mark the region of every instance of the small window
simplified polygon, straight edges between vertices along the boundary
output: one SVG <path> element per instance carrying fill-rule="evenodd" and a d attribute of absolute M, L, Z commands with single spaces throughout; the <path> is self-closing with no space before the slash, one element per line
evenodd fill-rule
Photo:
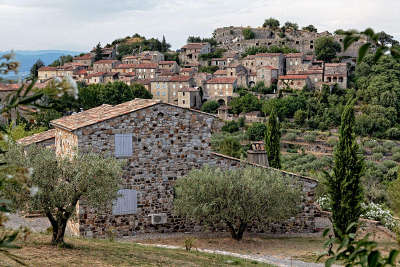
<path fill-rule="evenodd" d="M 132 134 L 115 134 L 115 156 L 118 157 L 127 157 L 132 156 L 133 147 L 132 142 Z"/>
<path fill-rule="evenodd" d="M 185 100 L 182 100 L 182 104 L 185 104 Z"/>
<path fill-rule="evenodd" d="M 112 215 L 120 215 L 135 214 L 137 211 L 137 191 L 135 190 L 127 189 L 123 189 L 118 191 L 118 193 L 119 197 L 115 200 L 114 199 L 112 210 Z"/>

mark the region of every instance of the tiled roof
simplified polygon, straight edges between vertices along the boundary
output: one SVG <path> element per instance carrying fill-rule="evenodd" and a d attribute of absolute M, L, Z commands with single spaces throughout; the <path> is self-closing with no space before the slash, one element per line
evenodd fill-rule
<path fill-rule="evenodd" d="M 133 64 L 120 64 L 115 67 L 113 68 L 116 69 L 125 69 L 136 68 L 134 67 L 138 65 Z"/>
<path fill-rule="evenodd" d="M 40 71 L 56 71 L 57 69 L 57 67 L 45 66 L 41 67 L 37 70 Z"/>
<path fill-rule="evenodd" d="M 79 75 L 83 75 L 87 74 L 87 70 L 83 69 L 79 70 L 76 70 L 74 74 Z"/>
<path fill-rule="evenodd" d="M 135 66 L 135 68 L 140 69 L 156 69 L 158 68 L 158 64 L 156 63 L 143 63 L 141 64 L 134 64 Z"/>
<path fill-rule="evenodd" d="M 94 77 L 98 77 L 106 75 L 105 74 L 105 72 L 96 72 L 98 73 L 93 73 L 88 75 L 86 78 L 88 79 Z"/>
<path fill-rule="evenodd" d="M 171 82 L 186 82 L 190 80 L 191 78 L 190 76 L 176 75 L 177 76 L 172 76 L 170 79 Z"/>
<path fill-rule="evenodd" d="M 214 72 L 214 75 L 226 75 L 227 73 L 227 71 L 225 70 L 217 70 L 218 71 Z"/>
<path fill-rule="evenodd" d="M 159 61 L 159 65 L 168 65 L 176 63 L 176 61 Z"/>
<path fill-rule="evenodd" d="M 233 84 L 236 80 L 236 78 L 232 77 L 216 77 L 206 81 L 207 84 Z"/>
<path fill-rule="evenodd" d="M 78 113 L 58 119 L 51 121 L 51 124 L 55 126 L 69 131 L 73 131 L 83 127 L 98 123 L 115 117 L 130 113 L 137 110 L 154 105 L 160 102 L 159 100 L 145 99 L 134 99 L 134 100 L 120 104 L 115 106 L 104 104 L 98 107 L 94 108 Z"/>
<path fill-rule="evenodd" d="M 21 86 L 20 84 L 8 84 L 0 83 L 0 91 L 14 91 L 18 90 Z"/>
<path fill-rule="evenodd" d="M 17 143 L 23 146 L 27 146 L 28 145 L 37 143 L 51 139 L 55 137 L 55 134 L 56 130 L 54 129 L 52 129 L 50 130 L 32 135 L 33 136 L 28 136 L 17 140 Z"/>
<path fill-rule="evenodd" d="M 208 44 L 206 43 L 191 43 L 187 44 L 181 48 L 188 49 L 200 49 L 206 45 Z"/>
<path fill-rule="evenodd" d="M 308 76 L 306 75 L 302 75 L 298 74 L 300 75 L 287 75 L 279 76 L 279 80 L 303 80 L 308 78 Z"/>
<path fill-rule="evenodd" d="M 88 60 L 94 57 L 92 54 L 89 53 L 81 56 L 77 56 L 72 59 L 76 60 Z"/>
<path fill-rule="evenodd" d="M 188 87 L 184 88 L 178 89 L 179 92 L 197 92 L 200 90 L 197 88 L 186 88 Z"/>
<path fill-rule="evenodd" d="M 195 68 L 183 68 L 179 71 L 182 72 L 190 72 L 195 71 Z"/>
<path fill-rule="evenodd" d="M 104 60 L 100 60 L 93 63 L 94 64 L 111 64 L 117 62 L 118 62 L 118 60 L 106 59 Z"/>
<path fill-rule="evenodd" d="M 298 58 L 303 56 L 303 53 L 288 53 L 290 54 L 285 54 L 285 57 L 288 58 Z"/>
<path fill-rule="evenodd" d="M 272 57 L 279 56 L 282 54 L 280 53 L 260 53 L 253 56 L 258 57 Z"/>
<path fill-rule="evenodd" d="M 123 60 L 128 59 L 138 59 L 139 57 L 140 56 L 131 55 L 129 56 L 125 56 L 122 58 Z"/>
<path fill-rule="evenodd" d="M 343 66 L 347 66 L 347 63 L 325 63 L 325 67 L 334 67 Z"/>
<path fill-rule="evenodd" d="M 110 77 L 114 76 L 118 76 L 119 72 L 107 72 L 103 75 L 106 76 L 112 76 Z"/>
<path fill-rule="evenodd" d="M 212 61 L 226 61 L 226 58 L 212 58 Z"/>

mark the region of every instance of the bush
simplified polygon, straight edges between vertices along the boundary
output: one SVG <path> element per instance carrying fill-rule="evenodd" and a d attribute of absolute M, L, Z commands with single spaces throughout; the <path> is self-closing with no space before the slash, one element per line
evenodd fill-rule
<path fill-rule="evenodd" d="M 213 113 L 213 114 L 217 113 L 217 111 L 219 107 L 219 105 L 217 101 L 211 100 L 212 101 L 207 101 L 202 105 L 201 110 L 201 111 L 209 113 Z"/>
<path fill-rule="evenodd" d="M 297 134 L 295 133 L 288 133 L 282 138 L 285 140 L 291 141 L 295 141 L 297 137 Z"/>
<path fill-rule="evenodd" d="M 307 118 L 307 112 L 302 110 L 297 110 L 294 114 L 294 122 L 300 126 L 302 126 L 305 122 L 305 121 Z"/>
<path fill-rule="evenodd" d="M 184 216 L 187 218 L 213 226 L 220 225 L 222 222 L 229 230 L 233 238 L 238 241 L 242 239 L 243 234 L 247 227 L 256 221 L 260 222 L 273 221 L 281 221 L 290 218 L 298 213 L 301 199 L 301 189 L 297 186 L 289 186 L 293 183 L 279 172 L 258 168 L 249 167 L 244 169 L 224 170 L 207 167 L 201 169 L 192 171 L 183 179 L 178 179 L 175 186 L 175 190 L 176 196 L 174 200 L 175 213 L 180 216 Z"/>
<path fill-rule="evenodd" d="M 371 204 L 363 204 L 362 207 L 365 211 L 365 213 L 361 216 L 364 218 L 381 222 L 384 226 L 393 231 L 394 230 L 399 226 L 399 222 L 394 218 L 390 211 L 391 210 L 386 209 L 381 205 L 373 203 L 369 203 Z"/>
<path fill-rule="evenodd" d="M 369 140 L 365 142 L 364 145 L 365 147 L 369 148 L 373 148 L 378 145 L 377 141 L 375 140 Z"/>
<path fill-rule="evenodd" d="M 245 40 L 247 40 L 254 39 L 255 35 L 253 31 L 249 28 L 246 28 L 242 30 L 242 34 L 243 34 Z"/>
<path fill-rule="evenodd" d="M 226 122 L 224 126 L 222 127 L 222 131 L 231 133 L 239 131 L 239 126 L 237 122 L 235 121 L 228 121 L 230 122 Z"/>
<path fill-rule="evenodd" d="M 383 154 L 381 153 L 373 153 L 371 158 L 375 161 L 378 161 L 382 159 L 383 158 Z"/>
<path fill-rule="evenodd" d="M 254 122 L 247 130 L 247 135 L 249 140 L 254 141 L 259 141 L 264 139 L 266 130 L 267 128 L 265 124 L 264 123 Z"/>
<path fill-rule="evenodd" d="M 314 134 L 309 133 L 309 134 L 304 135 L 304 137 L 303 137 L 306 142 L 309 143 L 314 143 L 316 140 L 316 135 Z"/>
<path fill-rule="evenodd" d="M 394 146 L 393 148 L 392 146 L 391 152 L 394 154 L 398 152 L 400 152 L 400 146 Z"/>
<path fill-rule="evenodd" d="M 388 140 L 387 140 L 383 142 L 383 146 L 385 150 L 386 151 L 390 151 L 395 145 L 396 147 L 396 143 L 392 141 Z"/>
<path fill-rule="evenodd" d="M 396 140 L 400 140 L 400 129 L 398 128 L 392 128 L 388 129 L 385 133 L 385 136 L 388 138 Z"/>
<path fill-rule="evenodd" d="M 398 164 L 396 164 L 398 163 L 392 160 L 386 160 L 381 163 L 388 169 L 392 169 L 391 168 L 397 167 Z"/>
<path fill-rule="evenodd" d="M 338 138 L 334 137 L 329 137 L 327 141 L 328 145 L 329 145 L 333 147 L 334 146 L 338 143 Z"/>
<path fill-rule="evenodd" d="M 400 162 L 400 152 L 397 152 L 393 154 L 392 159 L 393 160 L 397 162 Z"/>
<path fill-rule="evenodd" d="M 385 151 L 384 147 L 380 145 L 378 145 L 376 146 L 372 149 L 373 154 L 374 153 L 384 153 Z"/>
<path fill-rule="evenodd" d="M 240 117 L 238 120 L 238 124 L 240 128 L 244 127 L 245 125 L 245 118 L 244 117 Z"/>

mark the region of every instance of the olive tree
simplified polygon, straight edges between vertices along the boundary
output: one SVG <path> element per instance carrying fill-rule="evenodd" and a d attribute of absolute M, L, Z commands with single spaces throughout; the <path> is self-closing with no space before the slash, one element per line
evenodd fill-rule
<path fill-rule="evenodd" d="M 74 213 L 76 208 L 77 202 L 82 199 L 90 206 L 100 211 L 109 208 L 112 202 L 117 196 L 118 187 L 121 182 L 122 166 L 123 163 L 113 158 L 105 158 L 101 154 L 91 153 L 77 153 L 70 157 L 56 157 L 54 151 L 49 149 L 33 145 L 33 146 L 24 149 L 16 145 L 11 145 L 8 151 L 5 155 L 6 163 L 12 166 L 19 166 L 31 171 L 31 177 L 29 181 L 31 188 L 37 188 L 35 194 L 29 193 L 25 193 L 17 186 L 8 186 L 6 190 L 15 205 L 14 209 L 35 210 L 43 212 L 47 217 L 51 224 L 53 232 L 52 237 L 52 244 L 56 245 L 60 245 L 64 244 L 64 235 L 66 226 L 68 221 Z"/>
<path fill-rule="evenodd" d="M 192 171 L 185 177 L 178 180 L 175 186 L 175 195 L 174 206 L 176 214 L 203 223 L 210 225 L 225 225 L 229 230 L 233 239 L 240 241 L 247 227 L 256 222 L 262 227 L 265 223 L 283 220 L 295 215 L 299 210 L 301 198 L 301 189 L 287 178 L 283 177 L 280 172 L 273 170 L 249 167 L 241 169 L 229 170 L 223 170 L 206 166 L 201 169 Z"/>

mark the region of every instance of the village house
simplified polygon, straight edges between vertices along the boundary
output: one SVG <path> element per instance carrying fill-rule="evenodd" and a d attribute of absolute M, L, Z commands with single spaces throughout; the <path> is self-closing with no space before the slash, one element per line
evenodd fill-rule
<path fill-rule="evenodd" d="M 119 64 L 112 68 L 112 72 L 127 73 L 134 73 L 135 71 L 135 64 L 127 64 L 121 63 L 123 64 Z"/>
<path fill-rule="evenodd" d="M 302 53 L 290 53 L 285 55 L 285 61 L 286 59 L 285 65 L 287 74 L 288 73 L 299 73 L 306 70 L 310 67 L 311 63 L 311 61 L 305 59 L 309 59 Z"/>
<path fill-rule="evenodd" d="M 173 73 L 178 73 L 179 71 L 179 66 L 176 61 L 160 61 L 158 62 L 159 66 L 159 69 L 162 70 L 167 70 Z"/>
<path fill-rule="evenodd" d="M 57 77 L 67 77 L 65 76 L 73 77 L 74 70 L 77 69 L 81 69 L 78 67 L 70 66 L 66 65 L 68 66 L 63 65 L 65 66 L 61 66 L 57 67 Z"/>
<path fill-rule="evenodd" d="M 249 55 L 247 56 L 241 60 L 241 63 L 249 72 L 254 71 L 255 73 L 256 69 L 256 64 L 255 55 Z"/>
<path fill-rule="evenodd" d="M 181 88 L 183 89 L 178 89 L 178 106 L 186 108 L 200 109 L 202 102 L 202 100 L 199 88 Z"/>
<path fill-rule="evenodd" d="M 117 53 L 116 46 L 111 46 L 113 47 L 106 47 L 101 49 L 101 58 L 105 60 L 112 60 L 116 59 Z M 90 53 L 95 54 L 96 50 L 95 46 Z"/>
<path fill-rule="evenodd" d="M 346 89 L 347 87 L 347 64 L 345 63 L 325 63 L 324 66 L 324 83 L 331 85 L 337 84 L 342 88 Z"/>
<path fill-rule="evenodd" d="M 140 61 L 140 57 L 135 55 L 131 55 L 127 56 L 124 56 L 121 61 L 122 61 L 123 64 L 138 64 L 142 63 Z"/>
<path fill-rule="evenodd" d="M 166 103 L 178 104 L 178 90 L 180 89 L 193 87 L 195 85 L 194 80 L 191 76 L 184 76 L 176 75 L 171 77 L 158 77 L 151 81 L 151 92 L 154 99 L 158 99 Z"/>
<path fill-rule="evenodd" d="M 88 53 L 81 56 L 77 56 L 73 58 L 73 62 L 88 66 L 92 66 L 92 65 L 94 62 L 94 58 L 95 58 L 93 54 L 89 53 Z"/>
<path fill-rule="evenodd" d="M 111 83 L 116 81 L 119 80 L 119 73 L 117 72 L 106 72 L 104 75 L 104 83 L 106 83 L 111 82 Z"/>
<path fill-rule="evenodd" d="M 135 72 L 138 79 L 152 79 L 156 77 L 156 73 L 158 70 L 158 64 L 156 63 L 141 63 L 143 64 L 139 64 L 135 65 Z"/>
<path fill-rule="evenodd" d="M 140 64 L 141 63 L 150 63 L 164 61 L 164 54 L 158 51 L 144 51 L 140 53 L 139 52 L 139 57 L 141 60 Z M 146 62 L 147 61 L 149 62 Z"/>
<path fill-rule="evenodd" d="M 292 89 L 297 90 L 301 90 L 305 87 L 309 88 L 313 88 L 312 87 L 310 79 L 307 75 L 295 74 L 297 75 L 285 75 L 279 76 L 278 81 L 278 90 Z"/>
<path fill-rule="evenodd" d="M 131 236 L 141 233 L 182 232 L 203 230 L 202 226 L 175 216 L 173 212 L 174 184 L 177 179 L 181 179 L 193 169 L 198 169 L 205 165 L 227 169 L 241 168 L 248 166 L 264 168 L 273 173 L 284 175 L 303 188 L 304 196 L 299 214 L 285 222 L 266 223 L 262 229 L 267 232 L 280 233 L 292 232 L 303 233 L 315 232 L 315 219 L 320 213 L 314 202 L 314 198 L 317 181 L 310 178 L 290 173 L 215 153 L 211 149 L 211 135 L 220 129 L 222 122 L 213 115 L 153 100 L 137 99 L 119 105 L 113 106 L 105 104 L 101 106 L 52 121 L 53 133 L 43 133 L 39 139 L 35 137 L 21 142 L 25 145 L 51 140 L 54 136 L 55 153 L 59 156 L 67 156 L 76 151 L 81 152 L 92 151 L 125 160 L 123 178 L 118 197 L 107 211 L 100 212 L 88 206 L 83 199 L 79 201 L 74 218 L 68 224 L 69 231 L 75 235 L 87 237 L 104 237 L 111 227 L 117 236 Z M 249 230 L 256 229 L 250 226 Z"/>
<path fill-rule="evenodd" d="M 206 81 L 206 86 L 204 91 L 205 97 L 208 100 L 214 100 L 218 101 L 221 105 L 227 104 L 231 99 L 233 97 L 233 93 L 235 89 L 237 86 L 237 79 L 234 77 L 216 77 Z"/>
<path fill-rule="evenodd" d="M 38 80 L 39 82 L 43 82 L 51 78 L 53 78 L 57 77 L 57 67 L 44 66 L 38 69 Z"/>
<path fill-rule="evenodd" d="M 227 59 L 225 58 L 215 58 L 211 59 L 211 66 L 216 66 L 220 68 L 220 69 L 224 69 L 226 67 L 228 63 L 227 64 Z"/>
<path fill-rule="evenodd" d="M 120 61 L 111 59 L 108 59 L 104 60 L 100 60 L 93 63 L 93 71 L 94 73 L 101 72 L 111 72 L 113 68 L 114 68 L 121 63 Z"/>
<path fill-rule="evenodd" d="M 223 54 L 224 59 L 225 57 L 226 59 L 227 65 L 231 64 L 233 62 L 238 60 L 239 58 L 239 54 L 238 52 L 228 51 Z"/>
<path fill-rule="evenodd" d="M 312 88 L 320 90 L 322 86 L 323 82 L 323 77 L 324 79 L 323 73 L 323 69 L 321 68 L 311 68 L 306 70 L 298 72 L 287 72 L 287 75 L 306 75 L 309 77 L 311 84 Z"/>
<path fill-rule="evenodd" d="M 278 74 L 282 76 L 285 72 L 284 66 L 285 67 L 284 61 L 285 61 L 284 55 L 281 53 L 261 53 L 255 55 L 255 61 L 256 69 L 258 68 L 256 67 L 266 66 L 270 66 L 274 67 L 278 70 Z"/>
<path fill-rule="evenodd" d="M 257 68 L 256 75 L 256 83 L 262 81 L 266 87 L 270 87 L 271 85 L 277 81 L 278 77 L 278 69 L 274 67 L 270 66 L 260 66 Z"/>
<path fill-rule="evenodd" d="M 199 55 L 204 54 L 210 53 L 211 51 L 211 47 L 209 43 L 188 43 L 188 44 L 182 47 L 179 56 L 180 62 L 184 63 L 182 64 L 198 63 L 199 59 Z"/>
<path fill-rule="evenodd" d="M 247 87 L 249 86 L 248 71 L 243 65 L 236 63 L 232 63 L 228 65 L 226 69 L 226 76 L 229 77 L 235 77 L 237 80 L 237 86 L 243 87 Z"/>
<path fill-rule="evenodd" d="M 85 78 L 86 83 L 89 84 L 100 84 L 104 83 L 105 79 L 105 72 L 98 72 L 96 73 L 88 74 Z"/>
<path fill-rule="evenodd" d="M 190 76 L 194 75 L 197 71 L 196 68 L 181 68 L 179 74 L 185 76 Z"/>
<path fill-rule="evenodd" d="M 215 72 L 213 74 L 214 77 L 226 77 L 227 75 L 227 70 L 222 70 L 220 69 Z"/>

